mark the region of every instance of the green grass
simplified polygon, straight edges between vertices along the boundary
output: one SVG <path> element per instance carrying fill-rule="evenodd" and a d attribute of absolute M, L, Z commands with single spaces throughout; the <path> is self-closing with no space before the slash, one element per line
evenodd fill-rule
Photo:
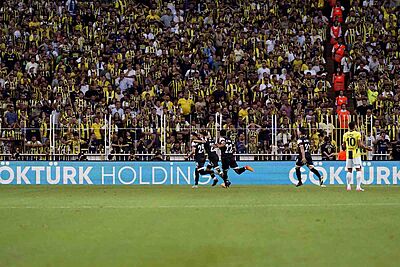
<path fill-rule="evenodd" d="M 177 266 L 385 266 L 398 266 L 400 259 L 400 187 L 366 187 L 366 192 L 346 192 L 343 187 L 330 187 L 323 189 L 313 186 L 298 188 L 291 186 L 234 186 L 230 189 L 202 187 L 196 191 L 186 186 L 130 186 L 0 186 L 0 266 Z"/>

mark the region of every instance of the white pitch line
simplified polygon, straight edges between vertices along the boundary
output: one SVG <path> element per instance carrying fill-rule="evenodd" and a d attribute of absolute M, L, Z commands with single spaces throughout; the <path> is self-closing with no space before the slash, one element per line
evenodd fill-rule
<path fill-rule="evenodd" d="M 387 202 L 389 203 L 341 203 L 319 204 L 294 203 L 282 204 L 258 204 L 250 205 L 252 204 L 236 205 L 181 205 L 183 206 L 175 205 L 146 206 L 118 206 L 114 205 L 96 206 L 0 206 L 0 209 L 178 209 L 176 208 L 192 209 L 201 208 L 199 209 L 226 208 L 257 208 L 280 207 L 342 207 L 379 206 L 400 206 L 400 203 L 393 203 Z"/>

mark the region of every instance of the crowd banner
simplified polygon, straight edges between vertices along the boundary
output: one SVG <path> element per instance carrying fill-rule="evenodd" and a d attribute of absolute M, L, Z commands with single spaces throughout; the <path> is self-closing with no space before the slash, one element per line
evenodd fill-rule
<path fill-rule="evenodd" d="M 157 161 L 149 162 L 132 161 L 118 162 L 78 161 L 61 161 L 57 162 L 47 161 L 1 161 L 0 166 L 0 184 L 24 185 L 28 184 L 37 185 L 41 184 L 48 185 L 73 185 L 77 184 L 92 185 L 186 185 L 193 184 L 194 178 L 195 163 L 190 161 L 176 162 Z M 250 165 L 254 168 L 254 172 L 245 172 L 241 176 L 230 170 L 229 177 L 234 185 L 287 185 L 297 183 L 294 165 L 293 161 L 264 161 L 254 162 L 240 161 L 239 166 Z M 395 161 L 369 161 L 363 163 L 364 183 L 378 185 L 395 185 L 400 184 L 400 164 Z M 325 185 L 344 184 L 346 179 L 345 161 L 319 161 L 314 164 L 325 178 Z M 318 179 L 306 168 L 301 168 L 302 174 L 302 179 L 305 184 L 318 184 Z M 201 176 L 200 184 L 211 184 L 211 176 Z"/>

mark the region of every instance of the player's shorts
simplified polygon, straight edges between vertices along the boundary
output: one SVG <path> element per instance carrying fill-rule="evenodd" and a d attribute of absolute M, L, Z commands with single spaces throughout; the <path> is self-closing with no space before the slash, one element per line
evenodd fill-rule
<path fill-rule="evenodd" d="M 218 166 L 219 159 L 217 155 L 215 156 L 209 156 L 209 160 L 210 164 L 213 168 Z"/>
<path fill-rule="evenodd" d="M 196 166 L 197 169 L 203 168 L 205 164 L 206 160 L 205 157 L 197 157 L 199 158 L 195 158 Z"/>
<path fill-rule="evenodd" d="M 315 165 L 313 163 L 313 162 L 311 154 L 307 153 L 305 154 L 306 160 L 307 160 L 306 165 L 311 166 Z M 296 166 L 302 166 L 305 164 L 302 161 L 300 156 L 298 154 L 296 161 Z"/>
<path fill-rule="evenodd" d="M 362 164 L 361 157 L 356 157 L 358 158 L 350 159 L 346 159 L 346 169 L 353 168 L 361 168 Z"/>
<path fill-rule="evenodd" d="M 227 157 L 222 157 L 221 162 L 222 160 L 222 169 L 225 170 L 229 170 L 227 169 L 231 168 L 233 169 L 238 167 L 238 165 L 234 156 L 229 156 Z"/>

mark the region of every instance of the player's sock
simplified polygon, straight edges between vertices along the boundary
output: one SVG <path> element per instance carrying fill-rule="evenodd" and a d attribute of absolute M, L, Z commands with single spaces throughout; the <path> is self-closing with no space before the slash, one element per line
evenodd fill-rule
<path fill-rule="evenodd" d="M 212 179 L 213 178 L 214 180 L 215 176 L 214 172 L 213 171 L 210 175 Z"/>
<path fill-rule="evenodd" d="M 359 190 L 361 189 L 362 177 L 362 171 L 358 171 L 356 172 L 357 188 L 355 189 Z"/>
<path fill-rule="evenodd" d="M 319 171 L 314 168 L 310 169 L 310 171 L 316 175 L 318 177 L 320 186 L 323 187 L 325 187 L 325 185 L 323 185 L 323 178 L 319 172 Z"/>
<path fill-rule="evenodd" d="M 296 175 L 300 185 L 301 183 L 302 185 L 301 177 L 301 173 L 300 168 L 296 168 Z"/>
<path fill-rule="evenodd" d="M 198 185 L 199 181 L 199 179 L 200 175 L 198 170 L 196 168 L 195 175 L 195 185 Z"/>
<path fill-rule="evenodd" d="M 319 171 L 314 168 L 313 167 L 310 171 L 314 173 L 319 179 L 321 179 L 321 175 L 320 175 Z"/>
<path fill-rule="evenodd" d="M 228 175 L 227 173 L 229 172 L 227 170 L 223 170 L 222 177 L 221 177 L 225 182 L 228 178 L 227 179 Z"/>
<path fill-rule="evenodd" d="M 219 167 L 220 166 L 215 167 L 214 169 L 217 173 L 218 175 L 222 177 L 223 174 L 220 168 Z"/>
<path fill-rule="evenodd" d="M 213 178 L 213 181 L 212 186 L 215 186 L 218 182 L 218 178 L 214 177 L 216 178 Z"/>
<path fill-rule="evenodd" d="M 229 187 L 230 183 L 229 179 L 228 178 L 228 170 L 224 170 L 223 173 L 223 177 L 222 177 L 224 181 L 225 186 L 226 188 Z"/>
<path fill-rule="evenodd" d="M 240 175 L 241 174 L 246 171 L 246 168 L 245 167 L 241 167 L 241 168 L 234 169 L 235 172 Z"/>
<path fill-rule="evenodd" d="M 347 172 L 346 177 L 347 185 L 347 189 L 350 190 L 351 190 L 351 186 L 352 180 L 353 177 L 352 172 Z"/>

